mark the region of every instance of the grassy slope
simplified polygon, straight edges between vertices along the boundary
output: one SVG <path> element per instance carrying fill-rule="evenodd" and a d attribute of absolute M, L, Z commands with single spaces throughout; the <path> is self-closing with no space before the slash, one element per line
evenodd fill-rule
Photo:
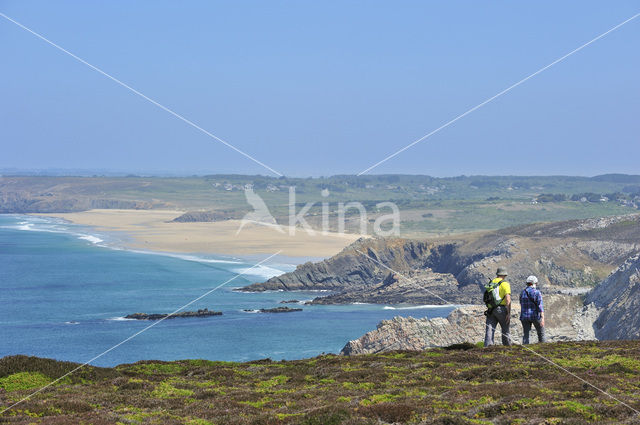
<path fill-rule="evenodd" d="M 348 357 L 330 355 L 304 360 L 275 362 L 265 360 L 245 363 L 197 361 L 157 362 L 149 361 L 108 369 L 88 367 L 1 415 L 0 423 L 95 424 L 323 424 L 436 423 L 440 424 L 609 423 L 640 423 L 632 411 L 520 347 L 482 349 L 435 349 L 423 352 L 404 352 Z M 532 345 L 533 349 L 640 410 L 640 341 L 618 341 Z M 75 364 L 21 356 L 0 359 L 0 404 L 6 406 L 47 382 L 48 378 L 61 376 Z"/>

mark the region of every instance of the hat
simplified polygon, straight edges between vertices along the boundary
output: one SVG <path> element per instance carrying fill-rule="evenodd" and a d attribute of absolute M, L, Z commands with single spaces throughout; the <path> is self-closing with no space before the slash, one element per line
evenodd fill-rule
<path fill-rule="evenodd" d="M 537 284 L 538 282 L 537 276 L 531 275 L 527 277 L 526 282 L 528 284 Z"/>
<path fill-rule="evenodd" d="M 508 274 L 507 269 L 503 267 L 499 267 L 496 272 L 496 275 L 499 276 L 507 276 Z"/>

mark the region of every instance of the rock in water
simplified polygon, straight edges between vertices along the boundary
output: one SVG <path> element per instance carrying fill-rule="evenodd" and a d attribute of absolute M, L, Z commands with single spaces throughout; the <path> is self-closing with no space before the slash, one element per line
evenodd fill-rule
<path fill-rule="evenodd" d="M 222 312 L 210 311 L 207 308 L 196 311 L 180 312 L 172 315 L 168 314 L 157 314 L 135 313 L 125 316 L 126 319 L 145 320 L 159 320 L 164 319 L 183 318 L 202 317 L 217 316 L 222 315 Z"/>
<path fill-rule="evenodd" d="M 279 307 L 267 309 L 261 309 L 257 310 L 257 312 L 264 313 L 282 313 L 291 312 L 302 311 L 302 309 L 300 308 L 291 308 L 284 306 L 286 307 Z M 249 312 L 256 312 L 256 310 L 245 309 L 244 311 Z"/>

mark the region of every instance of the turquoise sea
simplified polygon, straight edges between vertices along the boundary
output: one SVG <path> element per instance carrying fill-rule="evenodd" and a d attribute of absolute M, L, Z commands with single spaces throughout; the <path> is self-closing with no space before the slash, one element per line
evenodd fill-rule
<path fill-rule="evenodd" d="M 0 215 L 0 356 L 25 354 L 84 363 L 153 323 L 145 321 L 126 320 L 122 317 L 133 312 L 170 313 L 257 263 L 261 257 L 241 258 L 225 256 L 161 254 L 123 249 L 122 236 L 102 233 L 57 219 L 18 215 Z M 222 311 L 224 315 L 205 318 L 165 320 L 93 361 L 94 365 L 107 366 L 147 359 L 169 360 L 195 358 L 218 360 L 243 361 L 269 357 L 275 360 L 311 357 L 323 353 L 337 353 L 348 342 L 375 328 L 379 321 L 397 316 L 434 317 L 448 315 L 452 307 L 353 304 L 340 306 L 286 305 L 303 308 L 302 312 L 271 314 L 242 311 L 277 307 L 282 300 L 310 300 L 322 293 L 308 291 L 252 293 L 237 292 L 233 289 L 294 269 L 296 260 L 277 258 L 241 276 L 190 306 L 186 310 L 206 309 Z"/>

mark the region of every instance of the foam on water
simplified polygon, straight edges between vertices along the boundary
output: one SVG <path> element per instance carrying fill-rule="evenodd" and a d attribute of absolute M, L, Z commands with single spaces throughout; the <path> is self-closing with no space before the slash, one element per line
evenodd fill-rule
<path fill-rule="evenodd" d="M 384 306 L 383 309 L 388 310 L 406 310 L 425 309 L 430 309 L 448 307 L 456 307 L 458 306 L 448 305 L 417 305 L 415 306 L 394 307 L 392 306 Z"/>
<path fill-rule="evenodd" d="M 91 235 L 81 235 L 77 237 L 79 238 L 79 239 L 88 241 L 94 244 L 98 244 L 102 242 L 104 242 L 104 240 L 98 237 Z"/>
<path fill-rule="evenodd" d="M 115 250 L 123 250 L 136 253 L 148 255 L 158 255 L 170 257 L 193 262 L 208 264 L 236 264 L 241 265 L 248 263 L 240 259 L 230 259 L 212 258 L 200 255 L 150 251 L 149 250 L 129 249 L 124 247 L 119 242 L 112 240 L 108 243 L 104 235 L 97 233 L 93 234 L 85 231 L 81 226 L 78 226 L 61 219 L 50 217 L 36 217 L 29 216 L 14 225 L 2 226 L 2 228 L 8 228 L 16 230 L 58 233 L 73 235 L 79 239 L 90 243 L 97 246 L 108 248 Z M 277 268 L 263 265 L 252 267 L 247 267 L 231 270 L 232 272 L 259 277 L 265 280 L 286 272 Z M 295 266 L 283 263 L 282 268 L 287 269 L 293 269 Z M 82 233 L 78 228 L 82 228 Z"/>
<path fill-rule="evenodd" d="M 102 235 L 96 235 L 85 232 L 79 232 L 77 227 L 63 220 L 50 217 L 32 217 L 30 216 L 19 222 L 14 225 L 2 226 L 2 228 L 7 228 L 16 230 L 37 232 L 58 233 L 71 235 L 95 245 L 105 246 L 107 245 L 99 245 L 105 242 Z"/>
<path fill-rule="evenodd" d="M 167 252 L 161 252 L 145 250 L 132 249 L 128 249 L 120 247 L 114 248 L 131 252 L 148 255 L 156 255 L 170 257 L 180 259 L 186 261 L 196 262 L 201 263 L 207 263 L 234 264 L 244 264 L 244 262 L 240 260 L 220 259 L 216 259 L 190 254 L 183 254 Z"/>
<path fill-rule="evenodd" d="M 272 277 L 280 275 L 286 272 L 276 268 L 262 265 L 260 265 L 253 267 L 232 269 L 233 272 L 238 273 L 245 275 L 256 276 L 266 280 Z"/>

